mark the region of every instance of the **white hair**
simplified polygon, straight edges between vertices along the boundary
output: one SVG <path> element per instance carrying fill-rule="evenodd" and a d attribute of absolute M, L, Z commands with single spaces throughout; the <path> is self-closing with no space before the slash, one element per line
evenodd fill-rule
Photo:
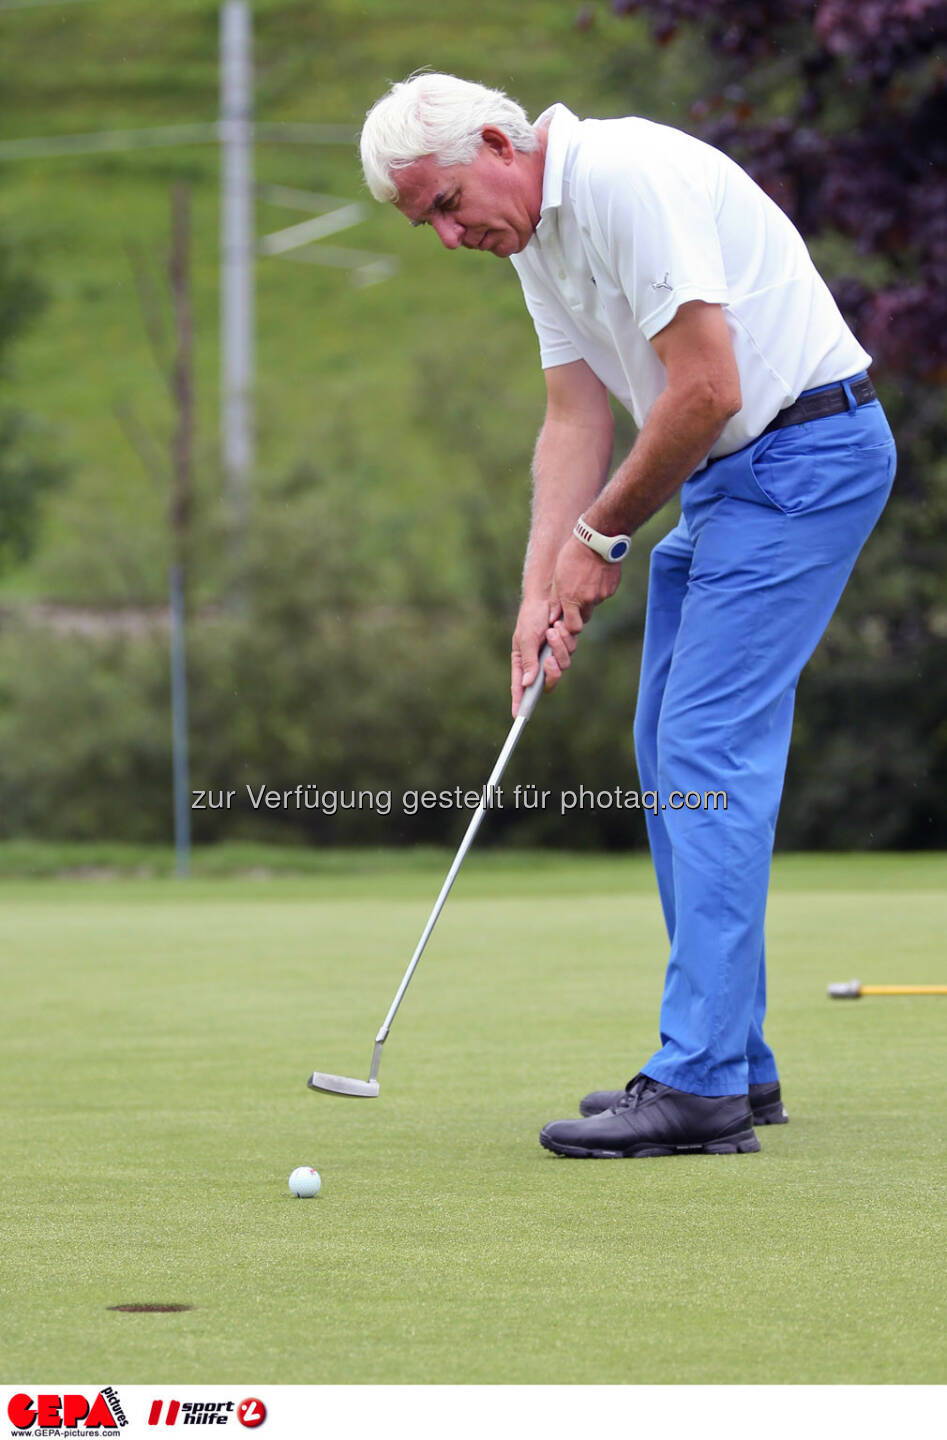
<path fill-rule="evenodd" d="M 395 85 L 369 110 L 360 135 L 360 150 L 365 182 L 377 201 L 396 201 L 399 192 L 391 173 L 431 154 L 443 166 L 472 163 L 482 142 L 482 128 L 493 125 L 505 133 L 517 151 L 530 152 L 538 148 L 538 138 L 523 108 L 504 93 L 444 73 L 420 72 Z"/>

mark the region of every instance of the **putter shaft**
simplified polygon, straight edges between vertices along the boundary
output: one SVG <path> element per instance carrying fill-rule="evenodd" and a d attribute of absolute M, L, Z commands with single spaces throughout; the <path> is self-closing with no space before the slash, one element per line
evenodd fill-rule
<path fill-rule="evenodd" d="M 482 793 L 480 804 L 472 818 L 392 1003 L 375 1039 L 369 1081 L 376 1081 L 380 1064 L 382 1048 L 395 1016 L 454 882 L 484 817 L 492 803 L 492 798 L 523 730 L 534 710 L 544 685 L 544 662 L 551 649 L 547 643 L 540 652 L 538 674 L 525 692 L 515 719 L 499 756 Z"/>
<path fill-rule="evenodd" d="M 375 1039 L 368 1082 L 363 1082 L 315 1070 L 308 1081 L 310 1088 L 332 1094 L 365 1097 L 377 1096 L 379 1088 L 378 1074 L 383 1046 L 397 1011 L 459 870 L 486 813 L 491 807 L 497 787 L 522 731 L 534 710 L 544 685 L 544 661 L 551 652 L 548 643 L 540 650 L 538 674 L 525 692 L 506 741 L 482 793 L 480 804 L 472 818 L 390 1008 Z"/>

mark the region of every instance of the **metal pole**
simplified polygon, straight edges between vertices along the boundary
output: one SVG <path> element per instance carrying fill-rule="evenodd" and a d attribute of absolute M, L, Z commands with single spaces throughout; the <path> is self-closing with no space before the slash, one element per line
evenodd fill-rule
<path fill-rule="evenodd" d="M 230 526 L 235 548 L 239 549 L 248 519 L 250 476 L 254 461 L 253 418 L 253 278 L 254 244 L 252 149 L 252 38 L 250 5 L 244 0 L 225 0 L 220 16 L 221 161 L 221 440 Z"/>
<path fill-rule="evenodd" d="M 181 878 L 190 870 L 190 823 L 185 625 L 186 619 L 185 568 L 190 552 L 194 410 L 193 363 L 193 322 L 190 294 L 190 202 L 187 187 L 177 184 L 172 193 L 172 240 L 169 258 L 169 278 L 175 321 L 176 346 L 171 380 L 176 412 L 176 424 L 173 442 L 173 485 L 169 514 L 172 550 L 170 593 L 172 719 L 176 871 Z"/>
<path fill-rule="evenodd" d="M 184 591 L 182 566 L 175 564 L 170 567 L 170 621 L 174 818 L 176 872 L 179 877 L 186 877 L 190 870 L 190 802 L 187 703 Z"/>

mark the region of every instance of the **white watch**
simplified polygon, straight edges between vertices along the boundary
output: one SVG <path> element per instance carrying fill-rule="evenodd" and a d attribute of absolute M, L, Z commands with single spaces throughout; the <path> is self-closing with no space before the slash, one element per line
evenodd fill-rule
<path fill-rule="evenodd" d="M 607 536 L 597 531 L 587 524 L 583 516 L 580 516 L 573 529 L 574 536 L 608 562 L 616 564 L 625 558 L 631 547 L 631 537 L 625 534 Z"/>

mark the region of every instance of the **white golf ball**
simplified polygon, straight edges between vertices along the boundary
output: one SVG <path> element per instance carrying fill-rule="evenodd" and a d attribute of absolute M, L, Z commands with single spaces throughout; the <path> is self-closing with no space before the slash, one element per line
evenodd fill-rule
<path fill-rule="evenodd" d="M 311 1198 L 316 1196 L 321 1192 L 322 1182 L 319 1173 L 313 1168 L 309 1166 L 303 1166 L 295 1168 L 289 1178 L 289 1189 L 293 1195 L 299 1198 Z"/>

